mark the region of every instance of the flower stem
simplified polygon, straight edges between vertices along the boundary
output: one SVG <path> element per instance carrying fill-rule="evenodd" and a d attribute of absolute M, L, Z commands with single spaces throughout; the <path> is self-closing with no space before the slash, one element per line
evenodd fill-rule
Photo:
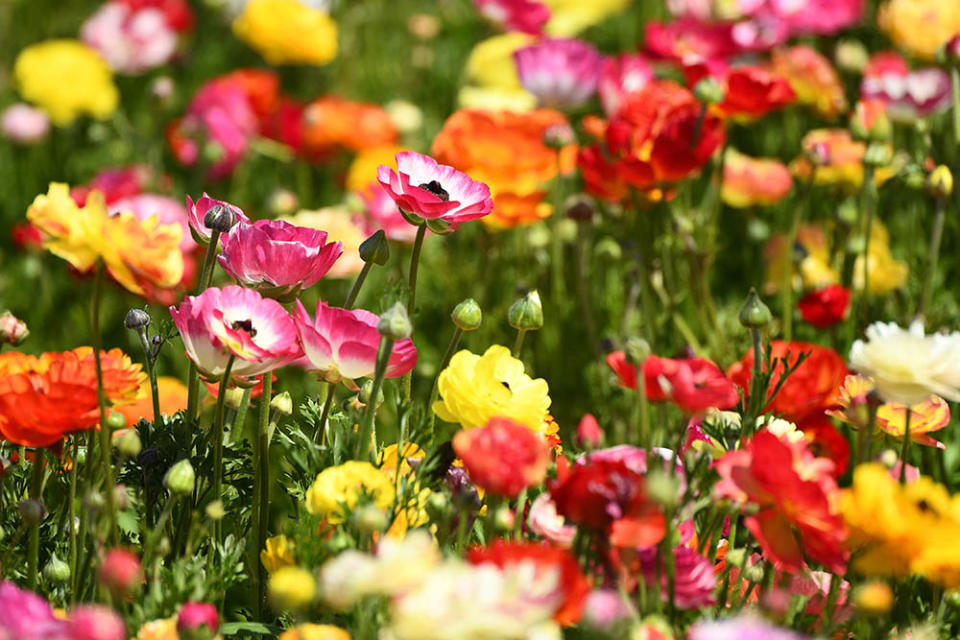
<path fill-rule="evenodd" d="M 74 577 L 77 567 L 77 557 L 78 553 L 77 544 L 77 529 L 74 522 L 76 515 L 76 494 L 78 471 L 79 436 L 72 437 L 73 443 L 72 463 L 70 473 L 70 483 L 68 503 L 69 554 L 70 578 L 69 577 L 71 588 L 74 582 Z M 71 602 L 76 602 L 76 597 L 75 592 L 71 589 Z"/>
<path fill-rule="evenodd" d="M 263 374 L 263 392 L 260 399 L 258 430 L 255 444 L 257 465 L 256 474 L 258 501 L 256 505 L 256 535 L 254 552 L 255 558 L 259 554 L 259 550 L 264 548 L 269 520 L 269 500 L 270 496 L 269 479 L 269 469 L 270 465 L 269 454 L 270 398 L 272 391 L 272 373 Z M 256 608 L 258 619 L 260 619 L 264 601 L 266 581 L 262 564 L 257 562 L 252 568 L 255 573 L 257 599 Z"/>
<path fill-rule="evenodd" d="M 227 362 L 226 367 L 219 386 L 214 424 L 210 434 L 213 441 L 213 495 L 212 500 L 216 501 L 222 499 L 223 449 L 223 432 L 225 412 L 225 400 L 235 357 L 232 353 Z M 222 525 L 221 520 L 217 520 L 215 524 L 214 539 L 218 544 L 222 538 Z"/>
<path fill-rule="evenodd" d="M 315 434 L 315 439 L 321 446 L 325 446 L 329 440 L 328 418 L 335 395 L 336 383 L 327 382 L 327 390 L 324 404 L 322 410 L 320 421 L 317 432 Z"/>
<path fill-rule="evenodd" d="M 153 413 L 153 426 L 155 427 L 160 424 L 161 414 L 159 399 L 158 384 L 154 358 L 145 327 L 138 327 L 137 332 L 144 353 L 146 368 L 151 387 L 151 394 Z M 149 446 L 151 430 L 149 424 L 145 431 L 144 445 Z"/>
<path fill-rule="evenodd" d="M 748 419 L 750 431 L 744 435 L 751 435 L 755 430 L 757 418 L 761 413 L 764 407 L 765 399 L 760 397 L 763 387 L 761 380 L 763 372 L 763 352 L 762 333 L 760 329 L 753 327 L 750 331 L 753 344 L 753 353 L 754 357 L 753 368 L 753 379 L 752 379 L 750 396 L 748 400 Z M 746 421 L 743 426 L 748 426 Z"/>
<path fill-rule="evenodd" d="M 429 424 L 431 435 L 435 422 L 436 415 L 432 408 L 437 399 L 439 391 L 439 376 L 447 366 L 461 339 L 463 331 L 460 327 L 455 327 L 455 330 L 448 345 L 440 364 L 437 377 L 435 379 L 431 390 L 430 399 L 427 409 L 430 414 Z"/>
<path fill-rule="evenodd" d="M 366 460 L 369 454 L 371 435 L 375 434 L 375 417 L 377 401 L 395 341 L 383 335 L 380 343 L 371 393 L 363 418 L 359 432 L 359 439 L 356 451 L 356 459 L 362 461 Z"/>
<path fill-rule="evenodd" d="M 199 407 L 199 372 L 195 363 L 191 360 L 188 376 L 188 402 L 186 418 L 186 444 L 188 448 L 192 447 L 192 440 Z M 208 245 L 196 291 L 196 295 L 202 293 L 209 285 L 212 278 L 214 264 L 218 249 L 220 231 L 213 229 L 211 233 L 210 243 Z"/>
<path fill-rule="evenodd" d="M 373 262 L 366 262 L 357 276 L 345 301 L 343 307 L 346 309 L 352 309 L 360 290 L 373 266 Z"/>
<path fill-rule="evenodd" d="M 784 340 L 788 341 L 792 340 L 793 302 L 792 298 L 793 290 L 794 248 L 799 230 L 816 175 L 816 166 L 814 166 L 800 198 L 793 210 L 786 246 L 786 261 L 782 285 L 782 316 Z"/>
<path fill-rule="evenodd" d="M 874 193 L 874 168 L 868 165 L 864 167 L 863 189 L 861 203 L 861 213 L 866 216 L 864 232 L 863 255 L 863 285 L 858 302 L 859 322 L 861 327 L 866 326 L 869 316 L 869 255 L 875 204 Z M 855 331 L 857 325 L 854 322 Z"/>
<path fill-rule="evenodd" d="M 908 463 L 911 439 L 910 429 L 912 412 L 911 408 L 907 405 L 905 413 L 905 427 L 900 458 L 901 466 L 899 480 L 901 484 L 906 484 L 906 472 Z"/>
<path fill-rule="evenodd" d="M 946 198 L 940 197 L 937 201 L 934 225 L 929 245 L 927 271 L 922 290 L 918 313 L 921 318 L 925 317 L 928 309 L 936 272 L 945 219 Z"/>
<path fill-rule="evenodd" d="M 872 439 L 876 424 L 878 407 L 875 402 L 870 402 L 868 406 L 868 421 L 865 429 L 861 429 L 859 439 L 859 446 L 857 462 L 859 464 L 871 458 L 870 451 L 872 443 Z"/>
<path fill-rule="evenodd" d="M 407 306 L 408 315 L 412 316 L 414 312 L 419 262 L 426 231 L 426 225 L 422 224 L 418 228 L 417 234 L 414 241 L 409 269 L 409 273 L 408 284 L 410 293 Z"/>
<path fill-rule="evenodd" d="M 94 279 L 91 306 L 91 342 L 93 350 L 97 380 L 97 390 L 100 420 L 100 453 L 101 473 L 106 488 L 104 492 L 110 525 L 109 538 L 115 545 L 118 541 L 117 515 L 114 495 L 114 483 L 111 459 L 111 436 L 107 421 L 107 411 L 101 359 L 100 317 L 100 307 L 103 285 L 103 269 L 102 264 L 98 263 Z"/>
<path fill-rule="evenodd" d="M 524 340 L 525 335 L 528 330 L 522 329 L 517 329 L 517 336 L 514 345 L 512 354 L 514 358 L 519 358 Z"/>
<path fill-rule="evenodd" d="M 35 590 L 38 576 L 40 536 L 41 517 L 31 527 L 29 537 L 28 566 L 27 570 L 28 582 L 28 587 L 31 591 Z M 34 454 L 29 495 L 31 500 L 41 503 L 41 498 L 44 470 L 43 449 L 39 448 L 34 450 Z"/>

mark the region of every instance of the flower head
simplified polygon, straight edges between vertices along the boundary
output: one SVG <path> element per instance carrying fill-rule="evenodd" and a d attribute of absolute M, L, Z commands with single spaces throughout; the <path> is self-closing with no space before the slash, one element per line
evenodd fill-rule
<path fill-rule="evenodd" d="M 674 550 L 674 567 L 673 602 L 678 609 L 686 610 L 715 605 L 714 592 L 717 584 L 713 563 L 706 557 L 686 546 L 676 546 Z M 658 575 L 661 583 L 660 588 L 661 598 L 666 602 L 670 597 L 667 572 L 664 568 L 662 554 L 658 548 L 650 547 L 639 551 L 639 562 L 643 580 L 650 586 L 656 585 Z"/>
<path fill-rule="evenodd" d="M 689 640 L 806 640 L 805 636 L 790 630 L 776 627 L 760 618 L 743 617 L 720 620 L 702 621 L 695 624 L 690 628 Z"/>
<path fill-rule="evenodd" d="M 532 532 L 542 537 L 547 541 L 559 547 L 570 547 L 576 535 L 576 526 L 567 523 L 565 518 L 557 513 L 556 504 L 552 501 L 549 492 L 544 492 L 534 500 L 530 507 L 528 518 L 528 524 Z"/>
<path fill-rule="evenodd" d="M 30 591 L 20 588 L 11 581 L 0 581 L 0 636 L 11 638 L 34 638 L 38 640 L 60 640 L 66 636 L 66 622 L 56 617 L 49 603 L 40 596 Z"/>
<path fill-rule="evenodd" d="M 933 59 L 939 48 L 960 32 L 960 7 L 955 3 L 936 0 L 889 0 L 880 6 L 877 17 L 877 22 L 881 29 L 886 32 L 897 46 L 906 51 L 921 58 Z"/>
<path fill-rule="evenodd" d="M 194 632 L 205 627 L 210 635 L 215 635 L 219 627 L 219 618 L 217 610 L 213 604 L 201 602 L 187 602 L 183 604 L 177 617 L 177 630 L 181 632 Z"/>
<path fill-rule="evenodd" d="M 474 5 L 483 16 L 502 27 L 508 31 L 517 31 L 534 35 L 541 35 L 544 26 L 550 17 L 550 9 L 544 4 L 536 0 L 474 0 Z"/>
<path fill-rule="evenodd" d="M 739 403 L 739 396 L 734 385 L 716 364 L 702 358 L 670 359 L 652 355 L 647 357 L 642 366 L 646 396 L 654 402 L 671 401 L 687 413 L 700 413 L 708 409 L 728 409 Z M 621 385 L 630 388 L 637 388 L 637 369 L 627 362 L 624 352 L 618 350 L 607 357 L 608 364 L 619 377 Z"/>
<path fill-rule="evenodd" d="M 793 178 L 788 168 L 779 161 L 771 158 L 754 158 L 740 153 L 732 148 L 727 148 L 723 169 L 723 181 L 721 195 L 727 205 L 737 208 L 748 208 L 758 206 L 771 206 L 783 200 L 793 188 Z"/>
<path fill-rule="evenodd" d="M 264 567 L 268 573 L 273 573 L 285 566 L 295 566 L 294 543 L 284 535 L 280 534 L 272 537 L 265 540 L 265 547 L 260 553 L 260 560 Z"/>
<path fill-rule="evenodd" d="M 113 1 L 104 4 L 81 26 L 81 36 L 85 43 L 94 49 L 119 73 L 136 74 L 164 64 L 172 58 L 176 51 L 178 43 L 178 33 L 168 21 L 163 11 L 154 7 L 133 7 L 130 3 Z"/>
<path fill-rule="evenodd" d="M 326 12 L 316 9 L 296 0 L 252 0 L 245 4 L 243 11 L 233 22 L 233 30 L 236 36 L 258 51 L 272 65 L 295 64 L 324 65 L 336 57 L 338 48 L 336 24 Z"/>
<path fill-rule="evenodd" d="M 601 56 L 592 45 L 578 39 L 545 39 L 516 51 L 514 56 L 521 85 L 538 99 L 539 104 L 548 107 L 562 109 L 576 108 L 585 103 L 595 92 L 600 72 Z"/>
<path fill-rule="evenodd" d="M 485 426 L 458 432 L 453 440 L 453 447 L 476 485 L 494 495 L 515 498 L 525 489 L 540 484 L 545 477 L 549 460 L 549 448 L 544 440 L 527 427 L 505 418 L 492 418 Z"/>
<path fill-rule="evenodd" d="M 338 149 L 346 149 L 352 151 L 379 148 L 396 143 L 398 133 L 387 112 L 380 106 L 376 104 L 349 101 L 337 96 L 325 96 L 307 104 L 303 111 L 303 148 L 310 156 L 321 157 Z M 374 177 L 367 174 L 366 179 L 370 180 Z"/>
<path fill-rule="evenodd" d="M 205 194 L 195 202 L 188 194 L 186 198 L 186 205 L 191 232 L 198 243 L 206 245 L 210 242 L 212 231 L 205 223 L 206 215 L 213 208 L 219 206 L 229 211 L 234 216 L 237 223 L 252 224 L 249 219 L 240 208 L 224 201 L 216 200 Z"/>
<path fill-rule="evenodd" d="M 103 605 L 85 604 L 74 608 L 70 613 L 69 620 L 69 631 L 66 636 L 72 640 L 127 640 L 126 628 L 123 619 L 111 609 Z"/>
<path fill-rule="evenodd" d="M 340 465 L 328 468 L 320 473 L 306 493 L 306 507 L 311 514 L 324 516 L 330 523 L 340 523 L 362 501 L 371 503 L 382 509 L 387 509 L 393 506 L 395 495 L 393 480 L 385 473 L 367 462 L 349 461 Z"/>
<path fill-rule="evenodd" d="M 33 108 L 23 103 L 17 103 L 5 108 L 0 119 L 0 133 L 7 139 L 15 143 L 25 145 L 36 143 L 46 138 L 50 130 L 50 120 L 43 110 Z"/>
<path fill-rule="evenodd" d="M 772 53 L 772 71 L 787 79 L 795 93 L 797 103 L 810 106 L 814 111 L 826 118 L 835 118 L 846 110 L 847 104 L 844 86 L 838 74 L 828 59 L 811 47 L 804 45 L 775 49 Z"/>
<path fill-rule="evenodd" d="M 732 68 L 724 75 L 725 97 L 719 108 L 728 116 L 736 116 L 759 117 L 793 102 L 797 95 L 787 80 L 783 77 L 759 67 L 745 66 Z"/>
<path fill-rule="evenodd" d="M 816 327 L 822 329 L 831 327 L 842 321 L 846 315 L 850 300 L 850 290 L 838 285 L 831 285 L 826 287 L 812 291 L 800 299 L 797 306 L 804 320 Z"/>
<path fill-rule="evenodd" d="M 609 57 L 604 59 L 601 66 L 597 89 L 605 113 L 611 117 L 615 115 L 628 95 L 639 92 L 649 83 L 654 80 L 653 66 L 647 58 L 639 54 L 622 54 L 617 57 Z"/>

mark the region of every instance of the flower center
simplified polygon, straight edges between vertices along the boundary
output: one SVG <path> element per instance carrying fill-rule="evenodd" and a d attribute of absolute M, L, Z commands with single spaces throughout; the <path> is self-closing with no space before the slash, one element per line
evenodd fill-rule
<path fill-rule="evenodd" d="M 251 338 L 256 336 L 257 331 L 254 328 L 250 319 L 240 320 L 235 321 L 230 325 L 232 330 L 242 330 L 248 333 Z"/>
<path fill-rule="evenodd" d="M 450 197 L 449 194 L 438 181 L 432 179 L 432 181 L 418 185 L 418 187 L 427 191 L 435 195 L 444 202 L 449 201 Z"/>

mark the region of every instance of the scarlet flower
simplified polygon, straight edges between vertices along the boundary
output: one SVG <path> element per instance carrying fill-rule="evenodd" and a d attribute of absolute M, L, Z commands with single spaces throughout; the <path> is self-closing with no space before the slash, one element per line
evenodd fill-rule
<path fill-rule="evenodd" d="M 824 288 L 812 291 L 798 301 L 798 308 L 804 320 L 818 328 L 823 329 L 831 327 L 843 320 L 849 307 L 851 291 L 839 285 L 831 285 Z"/>
<path fill-rule="evenodd" d="M 559 624 L 565 626 L 576 624 L 581 618 L 590 586 L 575 557 L 566 550 L 541 544 L 526 542 L 506 542 L 502 540 L 497 540 L 488 546 L 472 548 L 467 555 L 468 562 L 475 565 L 492 564 L 502 569 L 530 563 L 534 566 L 534 580 L 538 576 L 557 571 L 561 577 L 558 581 L 563 593 L 555 594 L 560 603 L 553 619 Z"/>
<path fill-rule="evenodd" d="M 356 151 L 396 143 L 398 134 L 386 111 L 378 105 L 374 104 L 349 101 L 336 96 L 325 96 L 306 105 L 303 112 L 304 123 L 303 142 L 305 150 L 310 154 L 319 155 L 340 148 Z"/>
<path fill-rule="evenodd" d="M 778 415 L 797 424 L 809 417 L 817 414 L 832 406 L 831 398 L 849 373 L 843 359 L 830 348 L 806 342 L 773 340 L 770 344 L 772 353 L 773 373 L 768 394 L 768 404 L 763 412 Z M 737 363 L 728 368 L 727 375 L 747 396 L 751 385 L 754 353 L 752 349 Z M 789 376 L 773 399 L 769 397 L 776 388 L 785 369 L 782 360 L 789 355 L 789 364 L 793 367 L 802 353 L 809 353 L 808 357 Z"/>
<path fill-rule="evenodd" d="M 848 468 L 851 454 L 850 444 L 827 417 L 827 414 L 817 414 L 796 425 L 802 432 L 810 450 L 815 456 L 831 460 L 834 465 L 834 477 L 838 478 L 844 474 Z"/>
<path fill-rule="evenodd" d="M 549 448 L 544 440 L 527 427 L 507 418 L 494 417 L 484 427 L 462 430 L 455 435 L 452 442 L 455 452 L 462 461 L 474 483 L 494 495 L 510 498 L 515 498 L 526 488 L 540 484 L 545 478 L 550 459 Z"/>
<path fill-rule="evenodd" d="M 759 117 L 793 102 L 796 98 L 796 94 L 789 83 L 784 77 L 758 67 L 744 66 L 731 69 L 724 79 L 726 89 L 724 99 L 719 108 L 728 116 L 740 116 Z"/>
<path fill-rule="evenodd" d="M 671 401 L 687 413 L 700 413 L 710 408 L 729 409 L 738 403 L 739 397 L 734 383 L 726 377 L 717 365 L 703 358 L 670 359 L 651 355 L 642 364 L 646 396 L 653 402 Z M 637 388 L 637 377 L 636 368 L 627 363 L 623 352 L 613 352 L 607 358 L 608 364 L 619 377 L 621 386 L 632 388 Z"/>

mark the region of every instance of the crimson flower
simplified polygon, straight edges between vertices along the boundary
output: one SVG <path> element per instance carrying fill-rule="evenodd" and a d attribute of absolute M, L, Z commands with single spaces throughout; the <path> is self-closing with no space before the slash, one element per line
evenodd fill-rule
<path fill-rule="evenodd" d="M 719 108 L 728 116 L 740 116 L 759 117 L 793 102 L 796 98 L 796 94 L 787 80 L 779 75 L 758 67 L 745 66 L 732 68 L 724 77 L 725 97 Z"/>
<path fill-rule="evenodd" d="M 818 328 L 825 329 L 835 325 L 843 320 L 849 307 L 851 295 L 850 290 L 836 284 L 812 291 L 798 301 L 798 308 L 804 320 Z"/>
<path fill-rule="evenodd" d="M 507 418 L 494 417 L 485 426 L 458 432 L 452 442 L 454 450 L 462 461 L 474 483 L 494 495 L 510 498 L 515 498 L 526 488 L 540 484 L 545 477 L 550 460 L 549 445 L 528 427 Z"/>
<path fill-rule="evenodd" d="M 739 398 L 735 384 L 726 377 L 718 366 L 709 360 L 697 357 L 681 359 L 670 359 L 651 355 L 644 362 L 642 366 L 646 396 L 653 402 L 672 401 L 683 411 L 693 414 L 701 413 L 709 408 L 728 409 L 738 404 Z M 623 352 L 613 352 L 607 358 L 608 364 L 619 377 L 621 386 L 637 389 L 637 369 L 626 362 Z"/>

